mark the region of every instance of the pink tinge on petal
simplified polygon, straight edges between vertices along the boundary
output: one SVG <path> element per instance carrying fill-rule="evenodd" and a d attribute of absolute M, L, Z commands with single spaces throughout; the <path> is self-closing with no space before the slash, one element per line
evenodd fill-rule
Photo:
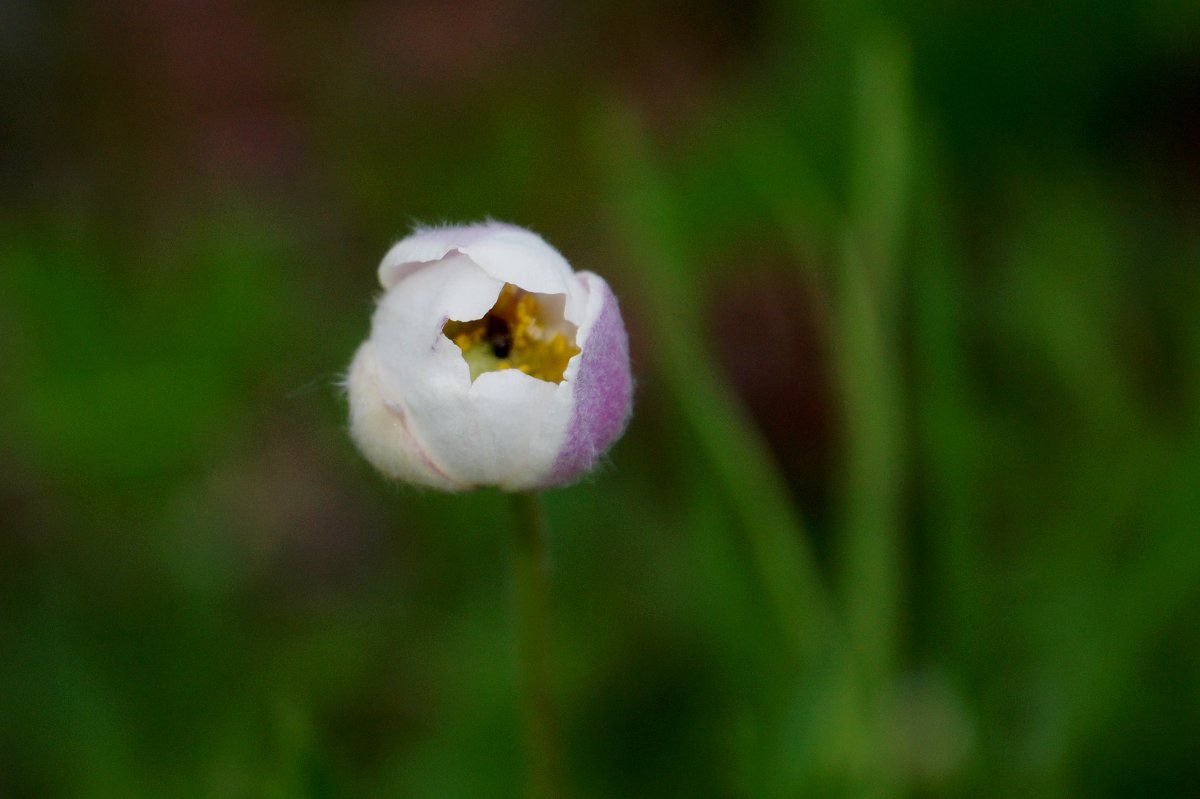
<path fill-rule="evenodd" d="M 632 405 L 632 379 L 630 371 L 627 336 L 615 297 L 602 280 L 589 280 L 592 290 L 604 291 L 603 305 L 584 345 L 579 367 L 574 380 L 574 412 L 563 446 L 545 485 L 563 485 L 590 469 L 595 462 L 622 433 L 628 421 Z"/>

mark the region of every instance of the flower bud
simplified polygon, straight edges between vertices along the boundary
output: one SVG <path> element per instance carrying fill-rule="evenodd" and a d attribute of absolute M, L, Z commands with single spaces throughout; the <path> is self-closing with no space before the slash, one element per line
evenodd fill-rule
<path fill-rule="evenodd" d="M 383 259 L 378 273 L 384 292 L 374 313 L 370 337 L 358 349 L 347 377 L 351 435 L 366 458 L 384 474 L 404 482 L 454 491 L 486 486 L 527 490 L 566 484 L 588 471 L 623 431 L 630 415 L 632 387 L 626 334 L 615 296 L 601 277 L 589 272 L 574 272 L 562 256 L 535 233 L 510 225 L 490 222 L 466 226 L 422 229 L 396 244 Z"/>

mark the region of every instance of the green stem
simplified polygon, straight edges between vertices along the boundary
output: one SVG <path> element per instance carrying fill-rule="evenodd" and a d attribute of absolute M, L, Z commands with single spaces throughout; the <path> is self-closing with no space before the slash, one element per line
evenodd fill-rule
<path fill-rule="evenodd" d="M 847 632 L 856 660 L 857 680 L 868 712 L 858 747 L 870 773 L 861 795 L 885 798 L 904 794 L 903 778 L 886 757 L 890 706 L 900 662 L 903 586 L 902 504 L 906 463 L 903 383 L 900 368 L 900 298 L 905 277 L 901 255 L 908 227 L 911 111 L 909 100 L 909 62 L 906 42 L 885 29 L 863 35 L 855 63 L 856 146 L 850 198 L 836 302 L 836 355 L 842 390 L 846 437 L 841 579 Z"/>
<path fill-rule="evenodd" d="M 558 799 L 564 795 L 553 689 L 550 580 L 546 530 L 540 496 L 535 493 L 510 494 L 514 516 L 512 551 L 516 597 L 516 617 L 524 731 L 529 773 L 529 795 L 535 799 Z"/>

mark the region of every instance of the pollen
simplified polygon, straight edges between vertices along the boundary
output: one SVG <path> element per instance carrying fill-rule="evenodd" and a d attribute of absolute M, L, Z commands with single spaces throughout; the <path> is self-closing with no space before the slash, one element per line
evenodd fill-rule
<path fill-rule="evenodd" d="M 481 319 L 468 321 L 447 321 L 442 332 L 461 349 L 470 369 L 472 382 L 483 372 L 517 369 L 536 378 L 552 382 L 562 382 L 568 361 L 581 351 L 562 329 L 574 327 L 565 322 L 551 323 L 537 295 L 506 282 L 493 308 Z"/>

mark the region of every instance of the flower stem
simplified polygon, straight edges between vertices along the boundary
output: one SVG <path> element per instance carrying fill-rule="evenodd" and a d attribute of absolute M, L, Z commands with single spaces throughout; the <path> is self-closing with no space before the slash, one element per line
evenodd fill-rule
<path fill-rule="evenodd" d="M 512 548 L 516 601 L 516 616 L 525 744 L 529 773 L 529 795 L 535 799 L 560 799 L 564 796 L 551 667 L 551 613 L 550 580 L 546 530 L 540 495 L 531 492 L 510 494 L 514 516 Z"/>

